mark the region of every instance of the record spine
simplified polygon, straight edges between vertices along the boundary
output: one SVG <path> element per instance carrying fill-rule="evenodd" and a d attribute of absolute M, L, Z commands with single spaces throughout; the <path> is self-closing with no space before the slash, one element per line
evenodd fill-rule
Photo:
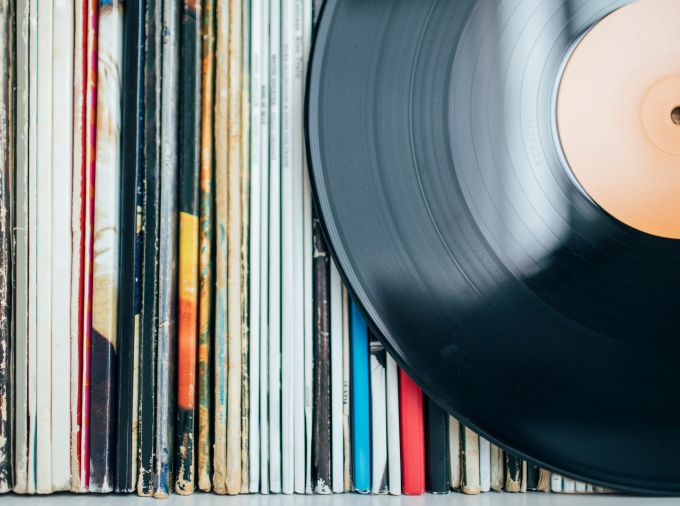
<path fill-rule="evenodd" d="M 143 216 L 144 228 L 142 297 L 140 343 L 140 363 L 145 365 L 140 369 L 139 384 L 138 432 L 139 433 L 137 495 L 151 497 L 154 493 L 155 471 L 156 395 L 157 362 L 158 310 L 158 271 L 160 239 L 159 217 L 160 169 L 160 154 L 161 62 L 161 2 L 157 0 L 146 0 L 146 8 L 144 24 L 145 47 L 144 64 L 144 113 L 143 120 L 144 154 L 144 207 Z"/>
<path fill-rule="evenodd" d="M 537 465 L 527 463 L 527 467 L 526 482 L 526 486 L 527 490 L 534 491 L 538 490 L 539 475 L 540 471 Z"/>
<path fill-rule="evenodd" d="M 260 442 L 260 456 L 259 491 L 264 494 L 269 493 L 269 369 L 269 333 L 270 329 L 269 306 L 270 287 L 269 282 L 269 211 L 270 194 L 269 149 L 269 5 L 269 0 L 256 0 L 254 4 L 261 7 L 261 17 L 259 21 L 259 42 L 261 51 L 259 63 L 260 71 L 260 85 L 251 99 L 260 103 L 260 113 L 257 119 L 260 131 L 261 196 L 260 201 L 260 216 L 261 220 L 260 235 L 260 338 L 260 380 L 259 384 L 260 422 L 259 428 Z M 251 492 L 258 491 L 252 489 L 251 481 Z"/>
<path fill-rule="evenodd" d="M 479 441 L 480 463 L 480 492 L 489 492 L 491 489 L 491 450 L 489 441 L 480 436 Z"/>
<path fill-rule="evenodd" d="M 386 355 L 386 392 L 387 414 L 387 440 L 388 462 L 388 469 L 389 493 L 392 495 L 400 495 L 402 490 L 401 469 L 401 453 L 400 434 L 399 411 L 399 375 L 398 368 L 396 363 L 388 352 Z"/>
<path fill-rule="evenodd" d="M 430 398 L 426 396 L 425 400 L 426 438 L 426 468 L 427 488 L 434 494 L 446 494 L 450 492 L 449 471 L 448 440 L 448 417 L 445 411 L 441 408 Z"/>
<path fill-rule="evenodd" d="M 241 483 L 241 463 L 242 365 L 241 248 L 242 243 L 241 219 L 241 170 L 242 156 L 241 147 L 242 137 L 241 93 L 242 71 L 242 30 L 243 0 L 229 0 L 228 102 L 228 151 L 227 174 L 228 182 L 227 257 L 227 334 L 228 338 L 227 423 L 227 460 L 225 485 L 227 494 L 239 494 Z"/>
<path fill-rule="evenodd" d="M 269 38 L 270 55 L 269 60 L 269 165 L 270 182 L 269 223 L 269 302 L 268 306 L 269 322 L 269 375 L 269 488 L 272 493 L 280 493 L 282 489 L 282 439 L 281 435 L 282 417 L 282 347 L 281 252 L 281 91 L 281 43 L 280 34 L 281 12 L 281 0 L 269 0 L 270 11 Z"/>
<path fill-rule="evenodd" d="M 550 487 L 550 492 L 555 493 L 561 493 L 562 491 L 563 483 L 563 479 L 561 475 L 554 473 L 553 472 L 551 476 Z"/>
<path fill-rule="evenodd" d="M 522 473 L 522 460 L 505 452 L 505 491 L 514 493 L 521 491 Z"/>
<path fill-rule="evenodd" d="M 366 324 L 356 304 L 352 301 L 351 312 L 351 323 L 352 327 L 351 338 L 352 370 L 352 415 L 353 457 L 354 487 L 357 492 L 365 494 L 371 492 L 371 461 L 370 410 L 370 389 L 368 337 Z"/>
<path fill-rule="evenodd" d="M 12 271 L 13 216 L 12 207 L 13 198 L 12 191 L 14 164 L 14 72 L 14 35 L 13 4 L 6 0 L 1 0 L 0 5 L 0 66 L 3 70 L 0 76 L 0 299 L 0 493 L 9 492 L 13 487 L 13 466 L 12 437 L 13 403 L 12 392 L 13 388 L 12 347 Z"/>
<path fill-rule="evenodd" d="M 402 493 L 408 495 L 422 495 L 425 490 L 425 453 L 423 399 L 422 391 L 408 376 L 404 371 L 400 369 L 399 374 L 400 398 L 400 426 L 402 461 Z"/>
<path fill-rule="evenodd" d="M 80 448 L 81 446 L 81 469 L 80 490 L 84 492 L 89 491 L 91 463 L 90 458 L 91 417 L 92 349 L 92 328 L 94 249 L 94 234 L 96 159 L 97 117 L 98 61 L 99 0 L 87 0 L 86 53 L 86 69 L 85 140 L 85 212 L 84 220 L 85 230 L 83 272 L 83 332 L 82 355 L 82 399 Z"/>
<path fill-rule="evenodd" d="M 551 472 L 544 469 L 539 469 L 539 474 L 537 486 L 537 490 L 541 492 L 550 492 Z"/>
<path fill-rule="evenodd" d="M 463 475 L 462 476 L 462 489 L 463 493 L 471 495 L 479 494 L 481 492 L 480 481 L 479 452 L 479 436 L 470 429 L 461 425 L 461 440 L 462 448 L 461 455 Z"/>
<path fill-rule="evenodd" d="M 71 312 L 70 297 L 64 295 L 64 288 L 71 285 L 71 181 L 73 164 L 73 69 L 74 17 L 74 0 L 54 0 L 54 22 L 52 64 L 56 70 L 53 77 L 52 142 L 53 165 L 51 225 L 52 241 L 52 291 L 51 295 L 52 315 L 51 329 L 52 335 L 51 395 L 52 491 L 62 491 L 70 489 L 71 474 L 70 455 L 70 411 L 64 407 L 70 407 L 71 379 L 70 363 L 70 322 Z"/>
<path fill-rule="evenodd" d="M 249 209 L 250 191 L 250 34 L 251 0 L 242 3 L 241 32 L 242 37 L 241 48 L 242 77 L 241 88 L 241 153 L 240 176 L 241 180 L 240 191 L 241 217 L 240 226 L 241 230 L 240 263 L 241 274 L 240 278 L 241 330 L 241 362 L 242 366 L 241 383 L 241 481 L 239 493 L 249 494 L 250 467 L 249 450 L 250 404 L 251 392 L 249 305 L 249 241 L 250 219 Z"/>
<path fill-rule="evenodd" d="M 330 279 L 330 363 L 331 385 L 331 420 L 332 440 L 331 444 L 332 462 L 331 468 L 332 474 L 332 492 L 341 494 L 344 490 L 343 476 L 344 468 L 343 423 L 343 290 L 341 277 L 334 263 L 331 259 L 329 263 Z"/>
<path fill-rule="evenodd" d="M 178 335 L 177 435 L 175 460 L 177 465 L 175 490 L 178 494 L 185 495 L 193 493 L 195 488 L 194 448 L 196 399 L 196 364 L 198 332 L 199 250 L 199 200 L 201 133 L 201 2 L 184 0 L 181 18 L 181 49 L 180 60 L 182 67 L 179 82 L 179 136 L 181 149 L 179 149 L 179 214 Z"/>
<path fill-rule="evenodd" d="M 213 278 L 214 269 L 212 261 L 213 241 L 213 172 L 213 108 L 214 102 L 215 14 L 215 0 L 203 0 L 202 21 L 202 111 L 201 159 L 200 178 L 200 221 L 199 252 L 200 256 L 199 285 L 199 333 L 198 356 L 198 426 L 197 467 L 196 472 L 199 490 L 210 491 L 212 487 L 211 478 L 211 407 L 212 387 L 211 374 L 213 368 L 210 361 L 212 353 L 213 323 Z"/>
<path fill-rule="evenodd" d="M 256 0 L 251 3 L 250 23 L 244 35 L 249 38 L 250 59 L 250 107 L 247 111 L 249 115 L 250 133 L 248 150 L 250 154 L 250 193 L 249 206 L 248 285 L 249 367 L 250 379 L 249 392 L 248 457 L 249 471 L 246 490 L 241 491 L 245 493 L 255 493 L 259 490 L 260 470 L 260 405 L 259 401 L 260 391 L 260 373 L 261 295 L 261 231 L 262 227 L 261 200 L 262 183 L 263 175 L 261 157 L 261 109 L 260 90 L 263 77 L 261 70 L 262 49 L 261 30 L 262 2 Z"/>
<path fill-rule="evenodd" d="M 371 407 L 370 412 L 371 434 L 371 493 L 376 494 L 388 494 L 387 457 L 387 429 L 386 406 L 386 353 L 383 346 L 373 333 L 369 331 L 370 371 L 370 387 Z"/>
<path fill-rule="evenodd" d="M 494 491 L 502 491 L 505 483 L 504 466 L 504 458 L 503 451 L 497 446 L 492 444 L 490 449 L 491 453 L 491 465 L 490 488 Z"/>
<path fill-rule="evenodd" d="M 70 406 L 71 422 L 71 477 L 70 490 L 77 493 L 81 487 L 81 469 L 82 465 L 80 444 L 82 409 L 82 351 L 83 329 L 83 267 L 85 242 L 84 225 L 85 210 L 84 205 L 86 168 L 85 163 L 85 111 L 87 83 L 87 0 L 74 0 L 74 22 L 73 107 L 73 158 L 71 200 L 71 274 L 70 297 L 71 311 L 70 315 L 71 363 L 71 402 Z"/>
<path fill-rule="evenodd" d="M 332 419 L 331 400 L 331 357 L 329 291 L 329 263 L 328 252 L 322 236 L 319 221 L 315 217 L 314 224 L 314 313 L 313 317 L 314 327 L 314 384 L 313 401 L 315 406 L 313 420 L 312 476 L 314 493 L 327 494 L 331 493 L 332 478 L 331 473 L 332 469 L 331 458 L 332 447 L 331 432 Z"/>
<path fill-rule="evenodd" d="M 351 362 L 351 336 L 350 309 L 351 303 L 345 286 L 343 284 L 342 291 L 342 396 L 343 457 L 343 492 L 349 492 L 353 491 L 353 467 L 352 444 L 352 406 L 351 402 L 352 396 L 351 389 L 352 385 Z"/>
<path fill-rule="evenodd" d="M 460 423 L 454 417 L 450 416 L 448 418 L 448 432 L 449 454 L 449 480 L 451 489 L 458 490 L 461 488 L 461 480 L 462 476 L 461 463 Z"/>
<path fill-rule="evenodd" d="M 158 282 L 159 288 L 156 403 L 156 467 L 154 495 L 157 499 L 169 496 L 173 480 L 175 408 L 175 389 L 176 373 L 175 368 L 177 337 L 177 267 L 178 225 L 178 109 L 177 100 L 179 84 L 179 70 L 180 6 L 178 0 L 163 1 L 162 44 L 161 139 L 159 225 L 160 229 L 159 266 Z"/>
<path fill-rule="evenodd" d="M 14 464 L 14 492 L 19 493 L 26 493 L 28 489 L 28 453 L 29 445 L 28 434 L 29 430 L 28 409 L 29 404 L 28 391 L 29 375 L 28 362 L 29 316 L 28 297 L 29 274 L 28 270 L 29 260 L 29 221 L 28 217 L 29 183 L 28 177 L 29 167 L 28 151 L 29 147 L 28 133 L 29 129 L 29 14 L 30 4 L 28 0 L 18 0 L 15 5 L 15 21 L 16 25 L 15 38 L 16 121 L 15 170 L 15 264 L 14 333 L 15 343 L 13 347 L 14 371 L 15 378 L 14 389 L 14 446 L 13 450 Z"/>
<path fill-rule="evenodd" d="M 37 81 L 36 137 L 37 145 L 36 159 L 37 163 L 36 201 L 36 245 L 35 254 L 37 258 L 36 273 L 36 387 L 36 428 L 35 451 L 36 459 L 35 476 L 36 492 L 41 493 L 52 493 L 52 459 L 51 426 L 52 336 L 51 328 L 52 320 L 51 289 L 52 277 L 52 236 L 51 229 L 53 158 L 52 148 L 53 134 L 52 110 L 53 104 L 53 63 L 52 59 L 54 26 L 53 19 L 53 2 L 42 3 L 37 10 L 37 73 L 40 77 Z"/>
<path fill-rule="evenodd" d="M 140 196 L 142 159 L 141 154 L 143 140 L 141 120 L 143 116 L 142 104 L 145 38 L 139 35 L 144 25 L 145 0 L 127 2 L 123 32 L 123 65 L 121 153 L 120 270 L 119 286 L 120 300 L 118 308 L 118 381 L 114 491 L 121 493 L 133 492 L 136 475 L 133 466 L 138 458 L 133 443 L 133 431 L 136 427 L 137 406 L 135 402 L 137 388 L 135 360 L 137 354 L 139 301 L 139 276 L 141 272 L 141 242 L 138 211 L 142 205 Z"/>
<path fill-rule="evenodd" d="M 229 102 L 228 98 L 229 86 L 229 6 L 227 1 L 218 1 L 216 5 L 216 45 L 214 138 L 219 140 L 215 145 L 215 269 L 215 352 L 214 357 L 215 387 L 213 490 L 219 494 L 226 494 L 227 443 L 228 349 L 227 315 L 228 307 L 227 276 L 228 252 L 227 247 L 228 223 L 228 116 Z"/>

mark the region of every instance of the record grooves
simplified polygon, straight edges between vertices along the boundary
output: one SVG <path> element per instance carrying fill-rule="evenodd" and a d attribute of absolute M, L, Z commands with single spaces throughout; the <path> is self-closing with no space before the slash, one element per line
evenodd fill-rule
<path fill-rule="evenodd" d="M 571 477 L 622 490 L 677 494 L 680 465 L 675 456 L 680 444 L 680 403 L 674 393 L 680 292 L 680 244 L 674 235 L 636 230 L 595 193 L 592 198 L 577 185 L 555 133 L 555 95 L 567 55 L 582 36 L 611 14 L 639 8 L 638 37 L 660 37 L 672 55 L 680 51 L 678 34 L 653 32 L 662 15 L 679 9 L 676 0 L 610 1 L 427 1 L 361 2 L 357 0 L 330 0 L 320 19 L 308 76 L 306 135 L 315 199 L 332 254 L 364 314 L 399 362 L 428 394 L 468 426 L 518 456 Z M 637 128 L 646 118 L 628 114 L 621 121 L 621 129 Z M 654 162 L 642 157 L 635 170 L 652 170 Z M 616 95 L 618 82 L 600 83 L 604 90 Z M 671 106 L 661 128 L 673 124 Z M 680 74 L 677 62 L 666 71 L 669 76 Z M 633 136 L 643 149 L 649 149 L 646 138 Z M 613 164 L 612 191 L 619 191 Z"/>

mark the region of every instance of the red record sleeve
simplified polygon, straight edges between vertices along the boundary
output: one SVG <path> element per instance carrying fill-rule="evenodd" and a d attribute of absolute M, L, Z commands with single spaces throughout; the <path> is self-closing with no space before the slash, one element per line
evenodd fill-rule
<path fill-rule="evenodd" d="M 402 478 L 402 493 L 408 495 L 419 495 L 425 492 L 425 451 L 423 405 L 423 398 L 421 389 L 408 377 L 404 371 L 399 370 L 400 400 L 400 427 Z"/>

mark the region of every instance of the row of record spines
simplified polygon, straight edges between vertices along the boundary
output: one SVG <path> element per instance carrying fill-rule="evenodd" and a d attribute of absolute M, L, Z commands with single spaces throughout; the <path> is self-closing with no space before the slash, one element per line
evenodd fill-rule
<path fill-rule="evenodd" d="M 302 373 L 304 394 L 281 404 L 255 386 L 279 382 L 263 373 L 278 366 L 268 358 L 267 319 L 253 318 L 254 264 L 261 260 L 268 234 L 253 234 L 258 213 L 262 232 L 270 199 L 254 198 L 257 152 L 289 169 L 301 166 L 301 116 L 302 75 L 294 75 L 308 50 L 309 32 L 300 57 L 272 45 L 270 58 L 256 57 L 249 20 L 262 27 L 264 6 L 283 19 L 283 31 L 297 40 L 295 15 L 309 19 L 310 5 L 269 2 L 175 2 L 156 0 L 129 2 L 79 0 L 57 3 L 38 12 L 36 0 L 17 1 L 16 6 L 0 1 L 0 57 L 13 62 L 1 83 L 5 116 L 0 115 L 0 141 L 3 145 L 0 173 L 0 314 L 0 404 L 12 407 L 20 368 L 27 374 L 46 364 L 48 373 L 22 393 L 28 415 L 0 409 L 0 429 L 5 441 L 0 460 L 0 489 L 27 493 L 63 490 L 105 492 L 113 490 L 165 497 L 170 491 L 265 492 L 393 491 L 398 475 L 406 493 L 420 493 L 426 488 L 441 492 L 457 484 L 470 494 L 476 492 L 474 435 L 467 431 L 451 436 L 455 422 L 428 401 L 408 379 L 370 336 L 356 307 L 350 310 L 336 270 L 331 266 L 318 223 L 313 227 L 307 174 L 297 172 L 304 227 L 302 242 L 304 301 L 304 366 L 293 372 Z M 24 263 L 40 240 L 51 247 L 48 300 L 54 318 L 44 321 L 51 356 L 38 355 L 25 315 L 42 307 L 37 292 L 36 263 Z M 70 300 L 54 274 L 67 258 L 57 247 L 61 238 L 41 235 L 46 216 L 53 225 L 71 225 Z M 250 75 L 255 97 L 258 89 L 252 62 L 259 58 L 261 77 L 273 62 L 272 90 L 259 109 L 249 106 L 247 79 Z M 504 488 L 523 490 L 518 461 L 503 457 Z M 281 424 L 262 424 L 287 402 L 291 425 L 303 419 L 291 441 Z M 65 186 L 37 186 L 35 167 L 50 165 Z M 70 175 L 68 148 L 54 155 L 37 145 L 39 133 L 48 133 L 51 144 L 73 148 Z M 120 205 L 120 242 L 101 233 L 109 229 Z M 97 260 L 97 238 L 103 235 L 114 256 Z M 258 119 L 283 125 L 261 131 L 259 150 L 254 127 Z M 68 74 L 52 72 L 57 65 L 73 66 L 73 95 L 69 97 Z M 101 132 L 96 118 L 112 117 L 121 128 Z M 218 423 L 225 423 L 226 437 L 212 450 Z M 52 77 L 46 84 L 35 79 L 35 67 Z M 60 314 L 53 306 L 71 300 L 70 310 Z M 480 490 L 485 489 L 485 465 L 480 458 Z M 52 51 L 58 45 L 75 47 L 74 53 Z M 73 208 L 67 219 L 50 211 Z M 293 467 L 283 467 L 285 445 Z M 259 179 L 260 196 L 271 180 Z M 260 301 L 268 283 L 261 274 Z M 53 119 L 40 114 L 56 105 Z M 53 201 L 47 208 L 38 201 L 49 195 Z M 342 356 L 342 377 L 337 372 L 338 356 Z M 260 30 L 263 40 L 271 39 L 271 32 Z M 462 451 L 449 452 L 457 440 Z M 65 317 L 71 331 L 62 332 Z M 103 78 L 123 75 L 119 82 Z M 12 206 L 15 174 L 17 195 Z"/>

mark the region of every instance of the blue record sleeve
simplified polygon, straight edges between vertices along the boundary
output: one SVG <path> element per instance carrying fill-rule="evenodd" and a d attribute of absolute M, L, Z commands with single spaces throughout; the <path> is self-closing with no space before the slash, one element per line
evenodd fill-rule
<path fill-rule="evenodd" d="M 369 493 L 371 489 L 371 475 L 370 396 L 369 355 L 367 325 L 354 301 L 351 307 L 351 349 L 352 371 L 352 418 L 353 440 L 354 486 L 358 493 Z"/>

